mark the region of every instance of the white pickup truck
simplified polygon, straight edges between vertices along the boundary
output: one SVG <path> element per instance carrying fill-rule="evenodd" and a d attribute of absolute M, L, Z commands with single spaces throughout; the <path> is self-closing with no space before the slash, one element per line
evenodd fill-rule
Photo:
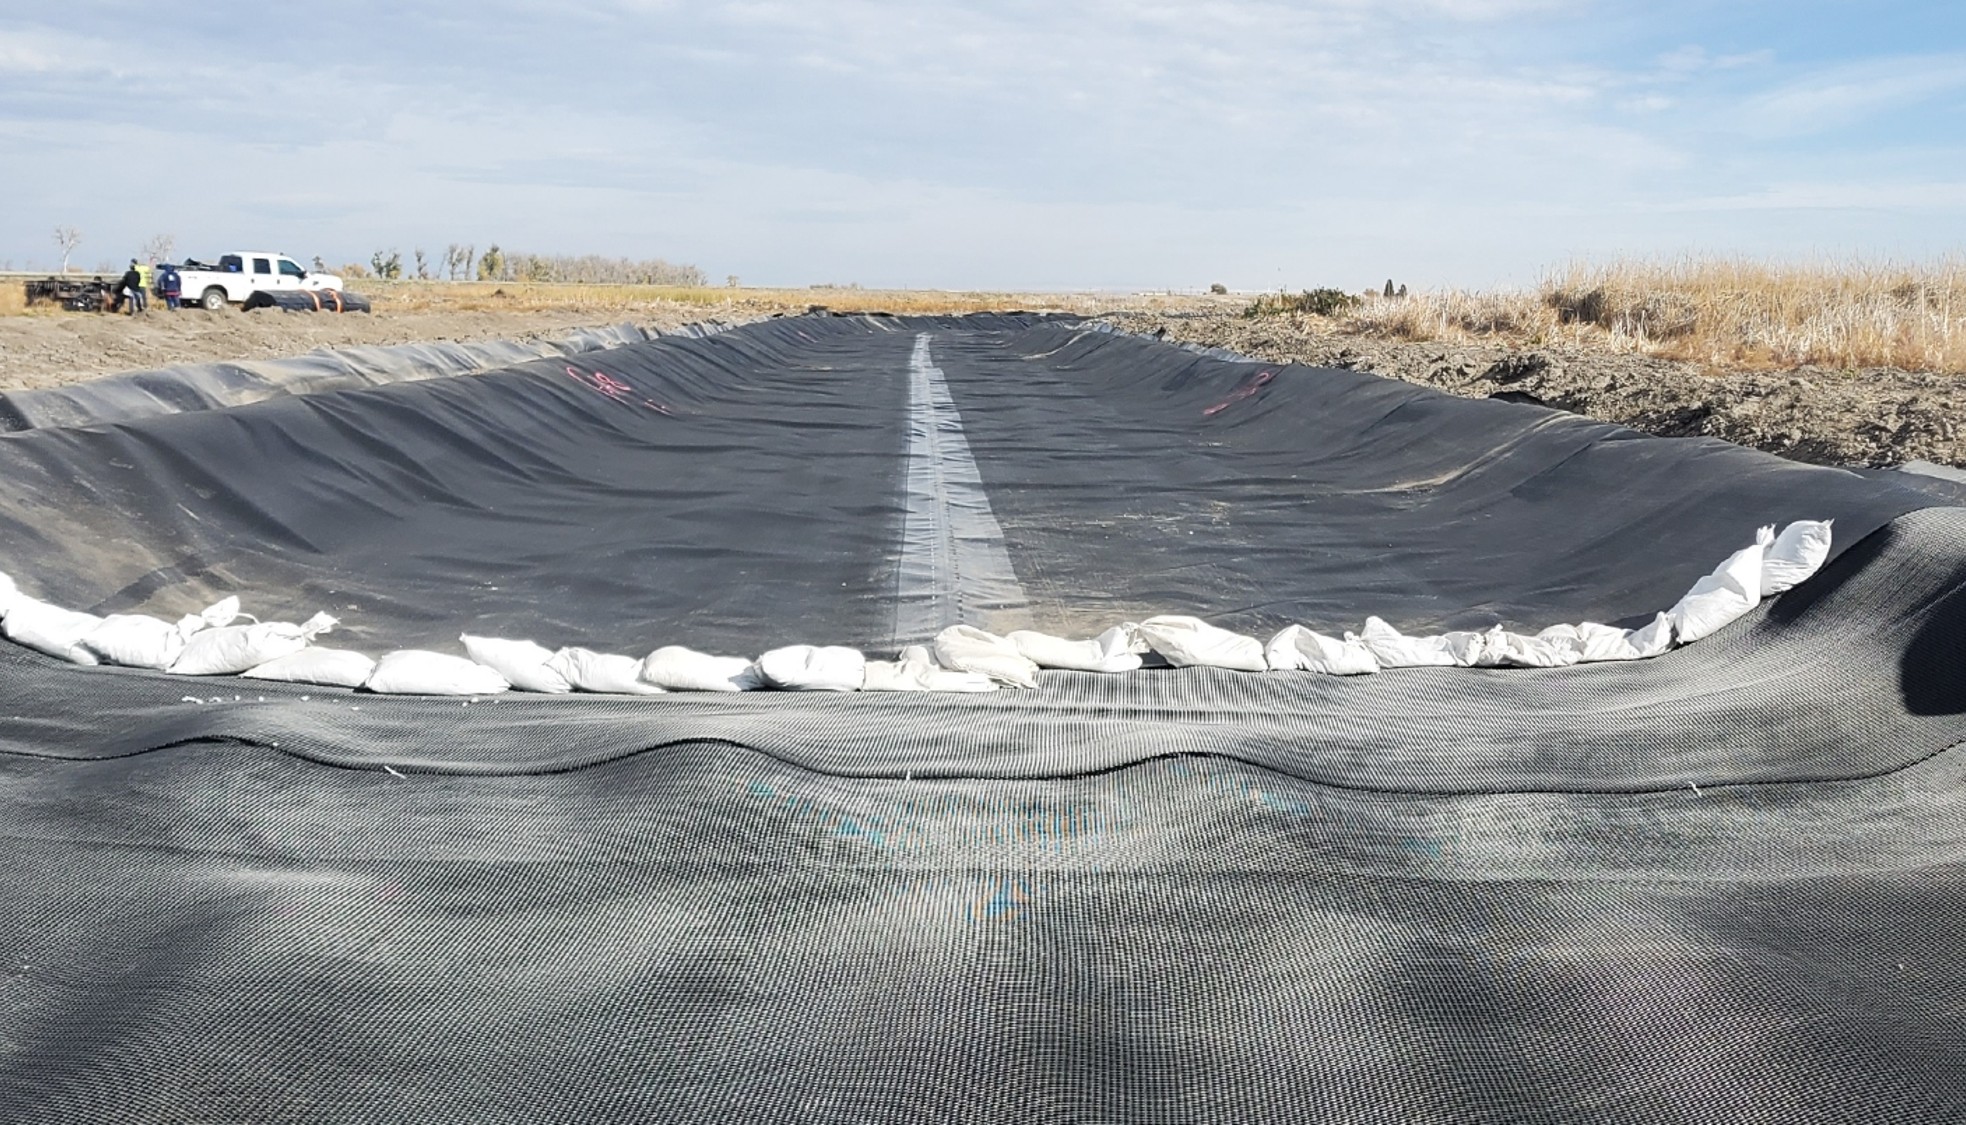
<path fill-rule="evenodd" d="M 207 310 L 217 311 L 232 303 L 242 303 L 256 291 L 303 290 L 341 290 L 342 278 L 331 274 L 310 272 L 290 257 L 274 253 L 251 251 L 225 254 L 211 267 L 188 258 L 179 268 L 182 299 L 187 303 L 195 301 Z"/>

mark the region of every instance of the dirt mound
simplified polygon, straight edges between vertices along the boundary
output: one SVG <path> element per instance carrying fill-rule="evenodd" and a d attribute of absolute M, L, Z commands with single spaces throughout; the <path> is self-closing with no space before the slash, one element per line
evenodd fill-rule
<path fill-rule="evenodd" d="M 1466 397 L 1491 397 L 1543 405 L 1665 436 L 1712 436 L 1806 462 L 1850 466 L 1888 466 L 1919 459 L 1955 465 L 1966 463 L 1966 447 L 1959 434 L 1966 389 L 1960 377 L 1889 369 L 1834 371 L 1807 367 L 1785 372 L 1710 374 L 1690 365 L 1634 354 L 1568 348 L 1517 349 L 1498 343 L 1417 343 L 1334 333 L 1319 318 L 1296 316 L 1246 318 L 1225 311 L 1178 315 L 1118 311 L 1103 318 L 1126 332 L 1161 333 L 1166 339 L 1225 348 L 1256 359 L 1361 370 L 1432 386 Z"/>

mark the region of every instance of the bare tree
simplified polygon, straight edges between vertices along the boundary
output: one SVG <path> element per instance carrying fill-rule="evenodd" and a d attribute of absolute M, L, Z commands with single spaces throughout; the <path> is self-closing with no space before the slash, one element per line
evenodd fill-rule
<path fill-rule="evenodd" d="M 662 285 L 667 286 L 700 287 L 706 284 L 705 272 L 693 265 L 672 263 L 661 259 L 640 260 L 589 255 L 547 255 L 513 252 L 503 257 L 508 277 L 538 282 Z M 488 250 L 487 260 L 493 256 Z"/>
<path fill-rule="evenodd" d="M 54 241 L 62 253 L 61 273 L 65 274 L 69 272 L 69 260 L 72 253 L 82 240 L 82 233 L 74 226 L 57 226 L 54 230 Z"/>
<path fill-rule="evenodd" d="M 141 261 L 152 263 L 170 261 L 175 248 L 175 236 L 171 234 L 157 234 L 144 243 L 140 252 Z"/>
<path fill-rule="evenodd" d="M 419 247 L 413 250 L 415 269 L 415 276 L 420 280 L 429 280 L 430 276 L 428 271 L 425 251 Z"/>

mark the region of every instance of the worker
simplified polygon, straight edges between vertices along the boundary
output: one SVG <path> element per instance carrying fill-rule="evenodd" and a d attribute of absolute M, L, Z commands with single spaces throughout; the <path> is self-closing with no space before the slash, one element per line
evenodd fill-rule
<path fill-rule="evenodd" d="M 175 310 L 181 307 L 182 284 L 180 275 L 175 265 L 170 263 L 164 263 L 159 268 L 157 279 L 159 292 L 169 309 Z"/>
<path fill-rule="evenodd" d="M 132 259 L 126 272 L 120 282 L 121 295 L 128 303 L 129 315 L 134 316 L 144 310 L 145 302 L 142 275 L 136 259 Z"/>

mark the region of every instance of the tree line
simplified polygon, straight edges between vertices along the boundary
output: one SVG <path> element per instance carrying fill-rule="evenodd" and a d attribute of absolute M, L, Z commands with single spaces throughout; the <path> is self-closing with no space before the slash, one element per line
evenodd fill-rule
<path fill-rule="evenodd" d="M 480 253 L 474 245 L 452 243 L 435 259 L 420 247 L 412 251 L 412 263 L 406 268 L 399 249 L 376 250 L 366 267 L 356 262 L 341 267 L 344 274 L 353 277 L 374 277 L 393 280 L 411 277 L 422 280 L 459 280 L 703 286 L 706 278 L 700 267 L 657 259 L 636 259 L 598 255 L 554 255 L 504 250 L 494 243 Z"/>

